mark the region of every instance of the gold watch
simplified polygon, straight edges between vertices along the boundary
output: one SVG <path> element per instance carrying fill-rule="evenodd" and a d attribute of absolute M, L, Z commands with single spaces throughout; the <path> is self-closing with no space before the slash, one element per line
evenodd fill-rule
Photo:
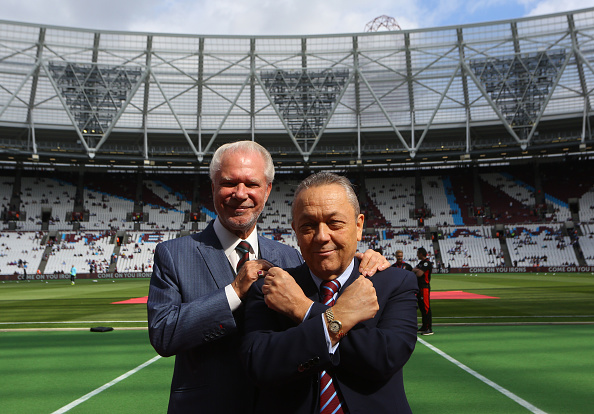
<path fill-rule="evenodd" d="M 328 326 L 330 332 L 339 336 L 340 337 L 344 336 L 343 332 L 342 331 L 342 324 L 339 320 L 335 320 L 332 308 L 330 306 L 325 312 L 325 314 Z"/>

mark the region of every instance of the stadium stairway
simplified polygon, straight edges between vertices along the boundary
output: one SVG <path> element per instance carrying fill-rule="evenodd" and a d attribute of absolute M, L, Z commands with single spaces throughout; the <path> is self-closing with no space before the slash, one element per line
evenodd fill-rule
<path fill-rule="evenodd" d="M 110 262 L 110 263 L 108 271 L 114 273 L 112 272 L 116 272 L 117 266 L 117 260 Z M 116 243 L 113 244 L 115 244 L 113 252 L 116 258 L 120 258 L 119 257 L 121 246 Z M 122 236 L 119 237 L 121 237 L 125 240 L 127 239 L 126 235 Z"/>
<path fill-rule="evenodd" d="M 432 241 L 433 250 L 434 254 L 434 260 L 435 264 L 438 262 L 443 264 L 444 262 L 441 255 L 441 251 L 440 249 L 439 242 L 437 239 L 437 238 Z"/>
<path fill-rule="evenodd" d="M 500 240 L 499 238 L 500 248 L 504 255 L 505 266 L 508 267 L 512 267 L 512 262 L 510 254 L 505 238 L 501 238 Z"/>
<path fill-rule="evenodd" d="M 38 268 L 39 272 L 43 274 L 45 270 L 45 268 L 48 262 L 48 258 L 49 258 L 52 252 L 52 248 L 51 243 L 49 244 L 46 243 L 46 246 L 41 260 Z M 47 237 L 46 235 L 46 239 L 47 241 Z"/>
<path fill-rule="evenodd" d="M 588 265 L 585 259 L 583 252 L 579 243 L 580 242 L 576 243 L 573 243 L 572 247 L 573 247 L 579 266 L 586 266 Z"/>

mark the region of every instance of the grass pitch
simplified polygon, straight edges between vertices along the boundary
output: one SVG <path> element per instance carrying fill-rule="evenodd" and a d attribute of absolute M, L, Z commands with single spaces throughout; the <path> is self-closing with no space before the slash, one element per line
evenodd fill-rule
<path fill-rule="evenodd" d="M 432 281 L 432 291 L 458 290 L 496 297 L 500 299 L 432 300 L 435 336 L 422 338 L 405 369 L 405 385 L 411 406 L 416 413 L 589 413 L 594 380 L 590 372 L 594 362 L 594 335 L 594 276 L 590 274 L 506 274 L 446 275 L 435 274 Z M 166 411 L 173 358 L 157 358 L 148 341 L 145 304 L 112 304 L 126 299 L 147 296 L 149 279 L 114 280 L 80 280 L 73 286 L 67 281 L 0 283 L 0 389 L 2 413 L 95 413 L 114 412 L 141 413 Z M 113 326 L 114 332 L 92 333 L 88 329 L 95 326 Z M 72 332 L 52 328 L 79 328 Z"/>

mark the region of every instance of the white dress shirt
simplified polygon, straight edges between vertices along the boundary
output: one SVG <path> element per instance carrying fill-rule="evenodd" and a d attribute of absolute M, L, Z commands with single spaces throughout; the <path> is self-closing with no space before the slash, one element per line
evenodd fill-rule
<path fill-rule="evenodd" d="M 214 223 L 214 230 L 220 242 L 232 268 L 235 270 L 240 257 L 235 248 L 242 240 L 223 226 L 217 216 Z M 250 244 L 249 260 L 253 260 L 259 257 L 258 237 L 256 228 L 255 228 L 245 240 Z M 242 303 L 240 299 L 233 288 L 232 284 L 228 284 L 225 288 L 226 295 L 231 311 L 235 311 Z"/>

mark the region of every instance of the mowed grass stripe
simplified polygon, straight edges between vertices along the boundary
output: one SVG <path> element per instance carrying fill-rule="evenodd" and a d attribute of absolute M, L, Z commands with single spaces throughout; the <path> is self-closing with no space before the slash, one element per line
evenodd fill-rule
<path fill-rule="evenodd" d="M 450 362 L 456 366 L 507 397 L 525 408 L 535 414 L 546 414 L 546 413 L 508 390 L 468 367 L 444 352 L 420 338 L 418 338 L 418 342 L 419 342 Z"/>
<path fill-rule="evenodd" d="M 591 396 L 594 384 L 591 368 L 594 364 L 594 353 L 588 351 L 594 348 L 594 338 L 591 325 L 530 325 L 528 326 L 445 326 L 434 328 L 435 335 L 423 339 L 477 372 L 546 412 L 555 413 L 591 413 Z M 479 412 L 492 412 L 489 410 L 483 410 Z"/>
<path fill-rule="evenodd" d="M 548 413 L 588 413 L 593 381 L 590 371 L 594 358 L 586 351 L 592 348 L 591 328 L 587 326 L 475 327 L 439 327 L 434 336 L 422 338 L 460 362 Z M 0 334 L 0 351 L 3 357 L 0 363 L 3 412 L 32 414 L 53 412 L 155 356 L 145 331 L 115 331 L 106 333 L 74 332 L 26 332 L 16 331 Z M 479 412 L 494 414 L 527 413 L 526 409 L 478 380 L 419 343 L 404 371 L 407 394 L 413 411 L 425 414 L 469 414 Z M 72 409 L 69 414 L 116 412 L 141 413 L 166 411 L 174 358 L 161 358 L 156 362 Z"/>
<path fill-rule="evenodd" d="M 151 359 L 156 355 L 149 343 L 146 331 L 117 330 L 104 333 L 95 333 L 87 331 L 58 331 L 42 332 L 20 331 L 4 332 L 0 334 L 0 352 L 3 356 L 0 362 L 0 389 L 2 389 L 2 412 L 11 413 L 48 413 L 59 409 Z M 165 379 L 163 392 L 165 399 L 168 392 L 167 379 Z M 146 397 L 141 394 L 130 396 L 141 400 Z M 93 399 L 80 406 L 87 406 Z"/>
<path fill-rule="evenodd" d="M 58 410 L 54 411 L 53 414 L 62 414 L 67 412 L 86 401 L 102 392 L 116 384 L 124 380 L 133 375 L 142 369 L 157 361 L 157 360 L 161 358 L 160 356 L 156 356 L 142 364 L 122 375 L 109 382 L 85 395 L 70 403 L 63 407 Z"/>

